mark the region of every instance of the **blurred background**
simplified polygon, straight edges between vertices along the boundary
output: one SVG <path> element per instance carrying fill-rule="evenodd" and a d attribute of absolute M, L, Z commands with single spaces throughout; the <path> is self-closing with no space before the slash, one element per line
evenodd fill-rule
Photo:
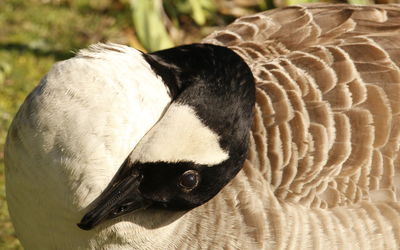
<path fill-rule="evenodd" d="M 153 51 L 182 44 L 197 42 L 213 31 L 230 23 L 237 17 L 273 8 L 296 4 L 317 2 L 313 0 L 134 0 L 0 0 L 0 250 L 9 249 L 21 249 L 10 221 L 5 200 L 4 173 L 4 160 L 3 149 L 8 127 L 15 113 L 25 97 L 33 88 L 50 68 L 54 62 L 72 57 L 76 51 L 93 43 L 109 41 L 129 45 L 143 51 Z M 352 4 L 366 4 L 395 2 L 400 0 L 339 0 L 335 2 L 346 2 Z"/>

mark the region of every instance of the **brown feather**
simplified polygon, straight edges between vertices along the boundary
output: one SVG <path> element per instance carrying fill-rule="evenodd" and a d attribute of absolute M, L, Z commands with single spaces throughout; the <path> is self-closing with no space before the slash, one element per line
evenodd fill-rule
<path fill-rule="evenodd" d="M 362 6 L 317 4 L 278 9 L 238 19 L 231 25 L 210 35 L 203 42 L 230 47 L 242 56 L 252 68 L 257 84 L 257 101 L 248 159 L 241 174 L 211 203 L 216 203 L 220 199 L 237 199 L 240 207 L 252 206 L 252 195 L 229 197 L 237 187 L 238 182 L 255 181 L 265 188 L 257 197 L 263 201 L 265 211 L 259 218 L 266 223 L 260 224 L 247 219 L 244 223 L 258 232 L 254 239 L 259 247 L 269 247 L 274 249 L 295 247 L 299 249 L 309 248 L 350 249 L 396 249 L 400 247 L 400 172 L 398 151 L 400 143 L 400 69 L 400 5 L 382 5 Z M 259 211 L 255 208 L 241 213 L 244 218 L 256 216 Z M 246 192 L 261 192 L 253 188 L 243 187 Z M 264 241 L 259 241 L 260 234 L 264 234 Z"/>

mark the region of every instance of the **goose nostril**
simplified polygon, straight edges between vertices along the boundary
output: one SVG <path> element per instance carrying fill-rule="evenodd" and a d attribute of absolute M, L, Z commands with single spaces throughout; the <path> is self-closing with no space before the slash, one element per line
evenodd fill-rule
<path fill-rule="evenodd" d="M 114 215 L 118 215 L 126 211 L 128 207 L 124 205 L 123 205 L 119 207 L 113 212 Z"/>

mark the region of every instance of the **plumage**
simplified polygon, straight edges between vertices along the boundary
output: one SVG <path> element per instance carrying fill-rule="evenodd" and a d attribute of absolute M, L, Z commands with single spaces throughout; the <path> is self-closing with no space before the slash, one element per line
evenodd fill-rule
<path fill-rule="evenodd" d="M 52 95 L 39 86 L 22 107 L 10 130 L 6 150 L 7 197 L 12 218 L 19 237 L 27 249 L 75 248 L 199 249 L 398 249 L 400 245 L 400 173 L 399 165 L 400 115 L 400 5 L 384 5 L 362 6 L 318 4 L 277 9 L 241 18 L 225 28 L 210 35 L 202 42 L 228 47 L 240 55 L 249 66 L 256 81 L 256 100 L 247 158 L 239 174 L 210 201 L 185 213 L 163 210 L 145 210 L 127 215 L 89 231 L 82 231 L 76 225 L 86 208 L 104 189 L 126 157 L 143 135 L 156 123 L 171 99 L 157 77 L 153 88 L 147 92 L 148 101 L 135 102 L 124 93 L 131 91 L 129 85 L 121 76 L 134 80 L 128 60 L 109 69 L 106 64 L 114 65 L 128 49 L 113 45 L 96 47 L 100 53 L 83 52 L 75 59 L 66 62 L 72 70 L 57 73 L 57 65 L 47 77 L 47 81 L 61 73 L 65 83 L 77 81 L 77 88 L 61 89 L 67 99 L 51 103 L 72 103 L 66 116 L 56 117 L 58 106 L 45 106 Z M 128 110 L 144 103 L 161 99 L 153 94 L 160 92 L 164 102 L 159 102 L 146 125 L 130 128 L 137 122 L 125 112 L 114 114 L 116 110 Z M 109 53 L 114 59 L 104 61 L 96 74 L 86 74 L 80 70 L 79 63 L 88 63 L 82 58 Z M 96 81 L 110 74 L 120 83 L 115 85 L 113 78 L 104 78 L 105 90 L 95 85 L 86 88 L 87 94 L 77 93 L 81 81 Z M 98 116 L 80 112 L 73 105 L 80 102 L 91 111 L 110 115 L 100 123 Z M 40 136 L 36 131 L 46 132 L 50 125 L 75 133 Z M 49 109 L 48 117 L 35 117 L 32 112 L 43 107 Z M 43 158 L 34 145 L 41 145 L 51 157 Z M 87 119 L 74 127 L 65 120 L 76 120 L 81 117 Z M 68 148 L 56 147 L 68 140 L 72 141 Z M 108 127 L 118 128 L 117 134 L 109 134 Z M 144 105 L 141 109 L 145 117 L 149 113 Z M 29 124 L 20 119 L 31 117 Z M 43 120 L 53 121 L 41 127 Z M 96 79 L 84 79 L 97 74 Z M 18 192 L 26 188 L 30 193 Z"/>
<path fill-rule="evenodd" d="M 172 96 L 172 101 L 160 120 L 146 133 L 128 156 L 106 188 L 93 203 L 78 225 L 81 229 L 90 230 L 105 221 L 139 210 L 157 208 L 187 211 L 203 204 L 212 198 L 240 171 L 247 154 L 249 133 L 251 126 L 252 111 L 255 101 L 255 85 L 251 70 L 239 55 L 224 47 L 207 44 L 192 44 L 155 52 L 143 56 L 156 72 L 162 72 L 160 75 Z"/>

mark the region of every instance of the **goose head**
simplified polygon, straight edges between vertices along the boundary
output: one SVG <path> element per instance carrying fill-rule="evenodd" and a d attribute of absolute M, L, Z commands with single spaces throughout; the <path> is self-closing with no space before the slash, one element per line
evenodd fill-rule
<path fill-rule="evenodd" d="M 160 76 L 168 90 L 172 101 L 159 120 L 136 145 L 106 188 L 89 207 L 89 210 L 78 225 L 81 229 L 89 230 L 104 221 L 112 219 L 134 211 L 151 207 L 172 210 L 188 210 L 204 204 L 216 195 L 240 170 L 247 154 L 248 140 L 252 117 L 252 110 L 255 100 L 255 85 L 251 70 L 241 57 L 228 48 L 206 44 L 193 44 L 142 55 L 156 75 Z"/>

